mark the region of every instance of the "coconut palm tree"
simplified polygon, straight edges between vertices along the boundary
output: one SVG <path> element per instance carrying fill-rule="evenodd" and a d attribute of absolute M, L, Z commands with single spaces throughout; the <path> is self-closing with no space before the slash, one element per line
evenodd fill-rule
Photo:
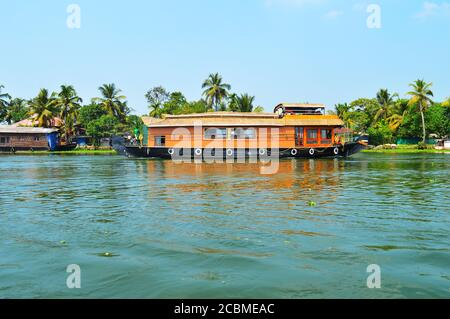
<path fill-rule="evenodd" d="M 70 133 L 73 132 L 76 122 L 79 110 L 81 107 L 82 99 L 78 96 L 76 91 L 73 86 L 69 85 L 61 85 L 61 90 L 58 94 L 55 102 L 56 106 L 60 109 L 60 116 L 64 123 L 64 132 L 66 140 L 68 139 Z"/>
<path fill-rule="evenodd" d="M 414 89 L 406 94 L 411 96 L 409 103 L 410 106 L 418 106 L 419 110 L 421 114 L 423 135 L 423 143 L 426 143 L 426 129 L 425 118 L 424 113 L 428 106 L 434 102 L 430 98 L 434 96 L 431 90 L 432 83 L 427 83 L 423 80 L 417 80 L 409 85 Z"/>
<path fill-rule="evenodd" d="M 247 94 L 243 94 L 239 96 L 235 95 L 233 97 L 234 101 L 233 103 L 237 109 L 238 112 L 253 112 L 254 108 L 254 105 L 253 105 L 255 97 Z"/>
<path fill-rule="evenodd" d="M 403 124 L 403 120 L 410 110 L 410 108 L 408 104 L 408 100 L 400 99 L 391 107 L 390 111 L 390 115 L 387 119 L 387 124 L 388 122 L 389 128 L 393 131 L 395 131 Z"/>
<path fill-rule="evenodd" d="M 0 122 L 2 122 L 3 121 L 6 114 L 8 104 L 10 103 L 11 97 L 10 95 L 6 93 L 2 93 L 2 91 L 4 87 L 3 85 L 0 85 Z"/>
<path fill-rule="evenodd" d="M 354 123 L 350 116 L 352 111 L 352 106 L 346 103 L 342 104 L 339 104 L 335 105 L 336 111 L 337 116 L 345 123 L 346 127 L 351 128 Z"/>
<path fill-rule="evenodd" d="M 442 103 L 442 106 L 446 107 L 450 107 L 450 98 L 447 99 L 447 100 Z"/>
<path fill-rule="evenodd" d="M 28 114 L 28 106 L 25 100 L 20 98 L 14 98 L 8 103 L 4 117 L 4 119 L 9 125 L 16 122 L 20 121 L 26 118 Z"/>
<path fill-rule="evenodd" d="M 211 74 L 204 82 L 202 86 L 204 90 L 203 94 L 206 98 L 207 101 L 210 106 L 214 106 L 215 111 L 217 111 L 219 106 L 223 100 L 225 98 L 229 95 L 228 91 L 231 90 L 231 86 L 228 84 L 222 82 L 223 80 L 219 73 Z"/>
<path fill-rule="evenodd" d="M 55 95 L 54 93 L 50 95 L 47 89 L 41 89 L 37 97 L 33 98 L 29 103 L 30 111 L 29 109 L 29 114 L 32 118 L 38 122 L 37 127 L 50 127 L 52 121 L 54 117 L 58 112 L 55 101 Z"/>
<path fill-rule="evenodd" d="M 379 108 L 374 117 L 374 122 L 376 122 L 381 119 L 386 119 L 389 117 L 392 110 L 391 109 L 395 102 L 395 98 L 399 95 L 395 93 L 391 95 L 387 89 L 381 89 L 377 94 L 376 98 L 379 105 Z"/>
<path fill-rule="evenodd" d="M 93 102 L 99 103 L 105 110 L 109 114 L 116 117 L 123 123 L 129 110 L 125 101 L 126 97 L 122 95 L 120 95 L 122 91 L 116 88 L 115 84 L 105 84 L 98 88 L 102 96 L 102 97 L 93 98 Z"/>

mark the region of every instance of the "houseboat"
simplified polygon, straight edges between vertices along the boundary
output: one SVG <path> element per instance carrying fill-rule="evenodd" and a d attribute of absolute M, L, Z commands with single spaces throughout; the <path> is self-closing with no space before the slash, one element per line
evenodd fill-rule
<path fill-rule="evenodd" d="M 19 127 L 11 125 L 0 125 L 0 152 L 14 153 L 18 151 L 54 151 L 75 149 L 76 145 L 68 144 L 63 144 L 60 142 L 58 129 L 52 128 L 24 127 Z"/>
<path fill-rule="evenodd" d="M 325 115 L 325 106 L 320 104 L 301 104 L 283 103 L 276 106 L 273 113 L 251 113 L 217 112 L 183 115 L 168 115 L 161 119 L 143 117 L 145 127 L 141 135 L 141 141 L 133 144 L 122 145 L 119 149 L 127 155 L 137 157 L 168 158 L 176 159 L 181 157 L 200 158 L 214 157 L 222 158 L 278 156 L 280 157 L 309 158 L 349 156 L 363 149 L 365 145 L 359 142 L 353 142 L 349 136 L 349 131 L 344 128 L 344 123 L 336 115 Z"/>

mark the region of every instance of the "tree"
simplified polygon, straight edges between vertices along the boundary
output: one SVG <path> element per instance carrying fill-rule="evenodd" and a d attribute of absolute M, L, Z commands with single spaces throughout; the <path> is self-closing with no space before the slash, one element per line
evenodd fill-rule
<path fill-rule="evenodd" d="M 4 119 L 9 125 L 18 122 L 27 118 L 29 111 L 29 109 L 25 100 L 18 98 L 14 98 L 8 103 L 5 114 Z"/>
<path fill-rule="evenodd" d="M 162 113 L 163 114 L 170 114 L 174 115 L 179 114 L 183 114 L 183 110 L 184 106 L 188 103 L 186 99 L 182 93 L 180 92 L 173 92 L 172 94 L 171 92 L 169 99 L 163 104 Z"/>
<path fill-rule="evenodd" d="M 94 103 L 90 103 L 92 104 L 85 105 L 80 108 L 79 113 L 78 121 L 81 126 L 85 128 L 87 128 L 88 124 L 93 121 L 98 119 L 104 115 L 108 114 L 105 110 L 101 105 Z"/>
<path fill-rule="evenodd" d="M 450 109 L 438 104 L 436 104 L 430 107 L 429 107 L 425 114 L 425 117 L 427 125 L 427 130 L 431 133 L 437 134 L 439 138 L 443 138 L 450 135 Z"/>
<path fill-rule="evenodd" d="M 390 115 L 387 119 L 387 123 L 389 124 L 390 129 L 394 132 L 396 132 L 403 122 L 410 109 L 408 105 L 408 100 L 400 99 L 395 102 L 395 104 L 391 107 L 390 111 Z"/>
<path fill-rule="evenodd" d="M 76 123 L 80 108 L 81 108 L 82 99 L 78 96 L 76 91 L 73 86 L 69 85 L 61 85 L 61 91 L 59 92 L 55 102 L 57 107 L 60 109 L 60 117 L 64 123 L 64 134 L 67 141 L 70 133 L 74 132 L 74 126 Z"/>
<path fill-rule="evenodd" d="M 105 110 L 109 115 L 114 116 L 123 124 L 126 118 L 126 117 L 130 111 L 125 100 L 127 99 L 124 95 L 120 95 L 122 91 L 119 89 L 117 89 L 114 83 L 110 84 L 105 84 L 98 88 L 102 96 L 93 99 L 93 103 L 99 103 Z"/>
<path fill-rule="evenodd" d="M 30 105 L 29 115 L 33 117 L 38 123 L 38 127 L 51 127 L 53 118 L 57 115 L 58 111 L 55 101 L 55 95 L 53 92 L 50 96 L 47 89 L 41 89 L 37 97 L 33 98 L 30 102 L 29 107 Z"/>
<path fill-rule="evenodd" d="M 379 105 L 379 109 L 376 114 L 375 113 L 374 120 L 375 122 L 381 119 L 385 120 L 386 119 L 390 116 L 392 110 L 391 109 L 395 102 L 394 98 L 399 96 L 397 95 L 399 94 L 390 94 L 388 90 L 386 89 L 381 89 L 377 94 L 376 98 Z"/>
<path fill-rule="evenodd" d="M 224 98 L 228 97 L 228 91 L 231 90 L 231 86 L 229 84 L 223 83 L 223 80 L 219 73 L 211 74 L 207 78 L 202 85 L 202 89 L 204 89 L 203 96 L 205 96 L 208 103 L 211 107 L 214 106 L 215 111 L 218 111 L 220 105 Z"/>
<path fill-rule="evenodd" d="M 342 104 L 339 104 L 335 105 L 336 113 L 337 116 L 343 121 L 344 121 L 346 127 L 350 128 L 352 127 L 354 123 L 351 119 L 351 114 L 353 111 L 353 107 L 349 105 L 346 103 Z"/>
<path fill-rule="evenodd" d="M 4 118 L 6 114 L 6 110 L 9 103 L 10 103 L 11 97 L 10 95 L 6 93 L 2 93 L 2 91 L 4 87 L 3 85 L 0 85 L 0 122 L 4 121 Z"/>
<path fill-rule="evenodd" d="M 232 105 L 233 111 L 242 112 L 252 112 L 254 111 L 254 107 L 253 102 L 254 104 L 255 97 L 247 94 L 242 94 L 239 96 L 235 94 L 233 94 L 231 100 L 232 98 L 231 104 L 230 102 L 231 107 Z"/>
<path fill-rule="evenodd" d="M 369 138 L 369 142 L 373 145 L 381 145 L 385 144 L 390 143 L 393 141 L 393 136 L 392 132 L 385 121 L 383 120 L 379 122 L 374 126 L 369 128 L 368 130 Z"/>
<path fill-rule="evenodd" d="M 150 89 L 145 95 L 145 96 L 147 100 L 149 109 L 150 109 L 150 116 L 157 118 L 161 118 L 161 117 L 163 113 L 162 107 L 163 109 L 163 104 L 169 100 L 170 93 L 166 91 L 166 89 L 161 86 L 160 86 Z"/>
<path fill-rule="evenodd" d="M 94 146 L 97 147 L 100 145 L 100 139 L 106 137 L 110 137 L 116 134 L 118 130 L 120 123 L 117 117 L 109 114 L 101 116 L 99 119 L 90 122 L 87 127 L 87 134 L 93 138 Z"/>
<path fill-rule="evenodd" d="M 429 104 L 433 103 L 430 97 L 433 97 L 433 93 L 431 90 L 432 83 L 427 83 L 423 80 L 417 80 L 409 85 L 414 89 L 407 94 L 411 96 L 411 98 L 408 105 L 412 106 L 417 105 L 419 109 L 421 115 L 422 125 L 423 142 L 425 145 L 427 136 L 426 131 L 425 115 L 424 114 Z"/>
<path fill-rule="evenodd" d="M 442 106 L 446 107 L 450 107 L 450 98 L 447 99 L 447 100 L 442 103 Z"/>

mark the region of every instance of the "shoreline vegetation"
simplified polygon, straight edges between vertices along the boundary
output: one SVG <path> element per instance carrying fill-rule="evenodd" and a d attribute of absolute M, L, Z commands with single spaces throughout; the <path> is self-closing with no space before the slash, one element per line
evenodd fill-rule
<path fill-rule="evenodd" d="M 86 136 L 90 138 L 95 149 L 100 148 L 102 138 L 109 138 L 115 135 L 132 135 L 138 140 L 143 136 L 144 124 L 141 117 L 132 113 L 133 108 L 128 104 L 127 98 L 114 83 L 104 84 L 98 88 L 100 95 L 85 103 L 72 85 L 61 85 L 59 92 L 52 92 L 46 89 L 41 89 L 36 97 L 30 99 L 14 98 L 4 91 L 5 87 L 0 82 L 0 124 L 12 124 L 24 121 L 35 127 L 58 128 L 62 141 L 69 141 L 78 136 Z M 373 98 L 360 98 L 349 103 L 335 105 L 334 109 L 329 109 L 327 113 L 339 116 L 348 128 L 359 136 L 367 136 L 371 145 L 378 146 L 388 144 L 416 143 L 416 151 L 436 152 L 428 149 L 429 138 L 442 140 L 450 136 L 450 97 L 443 101 L 433 101 L 434 96 L 432 84 L 419 79 L 409 84 L 411 91 L 406 93 L 403 98 L 387 89 L 380 89 Z M 255 104 L 255 97 L 246 93 L 242 94 L 234 93 L 219 73 L 213 73 L 201 84 L 201 96 L 199 100 L 189 101 L 181 91 L 170 92 L 161 86 L 150 88 L 145 95 L 149 113 L 141 115 L 162 119 L 166 115 L 178 115 L 219 111 L 238 112 L 263 112 L 264 108 Z M 412 148 L 406 149 L 400 147 L 396 150 L 369 150 L 366 152 L 413 152 Z M 84 150 L 75 150 L 76 154 L 84 153 Z"/>
<path fill-rule="evenodd" d="M 45 151 L 47 150 L 39 151 L 18 151 L 14 153 L 8 152 L 0 153 L 0 155 L 116 155 L 118 154 L 115 150 L 111 149 L 74 149 L 76 150 L 66 151 Z"/>
<path fill-rule="evenodd" d="M 381 147 L 377 148 L 363 150 L 362 153 L 366 153 L 393 154 L 440 154 L 449 153 L 450 155 L 450 150 L 439 150 L 435 149 L 432 145 L 430 145 L 425 149 L 418 149 L 417 145 L 411 144 L 413 145 L 398 145 L 394 148 Z"/>

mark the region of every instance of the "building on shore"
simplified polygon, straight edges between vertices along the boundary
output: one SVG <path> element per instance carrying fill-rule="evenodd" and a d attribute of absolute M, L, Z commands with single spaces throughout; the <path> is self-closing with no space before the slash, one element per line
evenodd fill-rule
<path fill-rule="evenodd" d="M 8 125 L 0 125 L 0 152 L 30 151 L 48 150 L 51 151 L 57 150 L 59 142 L 59 136 L 58 129 L 50 128 L 24 127 L 19 127 Z"/>

